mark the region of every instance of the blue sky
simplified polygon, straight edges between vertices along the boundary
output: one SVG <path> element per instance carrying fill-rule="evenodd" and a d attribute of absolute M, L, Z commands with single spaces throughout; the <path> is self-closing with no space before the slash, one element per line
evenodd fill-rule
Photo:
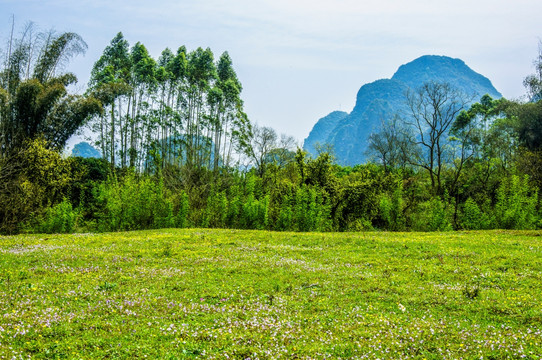
<path fill-rule="evenodd" d="M 90 46 L 85 56 L 71 62 L 69 69 L 79 76 L 81 90 L 88 80 L 91 67 L 117 32 L 121 31 L 130 43 L 142 42 L 156 58 L 165 47 L 175 49 L 184 44 L 191 50 L 199 47 L 210 47 L 217 57 L 224 51 L 229 51 L 244 89 L 245 109 L 252 121 L 275 128 L 278 132 L 293 135 L 301 143 L 317 120 L 334 110 L 352 111 L 357 91 L 364 84 L 382 78 L 390 78 L 400 65 L 426 54 L 444 55 L 462 59 L 474 70 L 489 78 L 497 89 L 507 98 L 520 98 L 524 93 L 522 79 L 533 71 L 532 61 L 537 55 L 539 39 L 542 35 L 542 2 L 538 0 L 493 1 L 405 0 L 356 1 L 352 0 L 225 0 L 157 0 L 151 1 L 129 0 L 0 0 L 0 48 L 8 36 L 11 23 L 11 15 L 15 15 L 16 29 L 21 29 L 26 22 L 33 21 L 42 30 L 74 31 L 80 34 Z"/>

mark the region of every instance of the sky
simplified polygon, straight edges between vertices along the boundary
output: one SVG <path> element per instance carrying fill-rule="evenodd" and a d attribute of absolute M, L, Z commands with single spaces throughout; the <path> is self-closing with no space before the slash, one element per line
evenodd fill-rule
<path fill-rule="evenodd" d="M 121 31 L 132 46 L 139 41 L 145 45 L 153 57 L 157 58 L 166 47 L 175 50 L 183 44 L 190 50 L 210 47 L 217 59 L 226 50 L 232 57 L 235 69 L 243 87 L 242 96 L 249 119 L 260 125 L 273 127 L 277 132 L 295 136 L 300 146 L 318 119 L 335 110 L 350 111 L 354 108 L 357 91 L 363 85 L 382 78 L 390 78 L 399 66 L 424 55 L 443 55 L 462 59 L 469 67 L 487 77 L 506 98 L 517 99 L 524 95 L 523 78 L 534 71 L 533 62 L 538 53 L 538 45 L 542 36 L 542 0 L 381 0 L 377 1 L 355 0 L 144 0 L 0 0 L 0 49 L 8 39 L 13 15 L 17 32 L 28 22 L 34 22 L 40 30 L 72 31 L 81 35 L 88 45 L 88 53 L 72 60 L 67 70 L 75 73 L 79 79 L 78 91 L 84 90 L 94 63 L 115 35 Z"/>

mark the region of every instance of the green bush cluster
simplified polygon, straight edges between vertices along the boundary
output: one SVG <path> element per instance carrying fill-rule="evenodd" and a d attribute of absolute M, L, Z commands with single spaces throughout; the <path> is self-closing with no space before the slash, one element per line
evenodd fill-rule
<path fill-rule="evenodd" d="M 137 178 L 136 174 L 130 173 L 121 179 L 113 177 L 99 185 L 97 198 L 101 206 L 96 214 L 99 230 L 131 230 L 173 227 L 177 226 L 176 221 L 180 221 L 179 214 L 174 214 L 174 204 L 168 196 L 162 181 L 156 181 L 149 177 Z"/>
<path fill-rule="evenodd" d="M 72 233 L 76 228 L 76 222 L 79 214 L 73 208 L 71 203 L 64 197 L 63 201 L 45 210 L 45 214 L 37 227 L 37 231 L 44 233 Z"/>
<path fill-rule="evenodd" d="M 407 169 L 392 171 L 376 164 L 343 167 L 333 164 L 329 155 L 325 154 L 315 159 L 299 156 L 284 167 L 271 166 L 261 175 L 255 170 L 241 172 L 231 169 L 219 173 L 204 169 L 178 169 L 165 173 L 160 172 L 143 174 L 130 170 L 113 170 L 106 161 L 75 158 L 62 159 L 56 152 L 47 149 L 41 141 L 35 140 L 18 159 L 26 166 L 3 187 L 13 192 L 0 191 L 0 199 L 6 204 L 2 208 L 2 232 L 29 231 L 47 233 L 64 233 L 78 231 L 114 231 L 177 227 L 194 227 L 260 229 L 284 231 L 353 231 L 376 230 L 401 231 L 447 231 L 455 229 L 475 230 L 496 228 L 513 229 L 535 229 L 541 224 L 538 190 L 527 176 L 511 172 L 498 174 L 481 188 L 464 181 L 464 188 L 445 188 L 442 194 L 433 194 L 423 173 Z M 16 219 L 21 219 L 24 226 L 16 225 Z M 478 173 L 474 166 L 473 177 Z"/>

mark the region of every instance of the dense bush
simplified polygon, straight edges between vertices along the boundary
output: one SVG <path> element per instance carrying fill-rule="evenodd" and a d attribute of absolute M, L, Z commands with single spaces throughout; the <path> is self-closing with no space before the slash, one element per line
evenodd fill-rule
<path fill-rule="evenodd" d="M 406 220 L 404 214 L 405 203 L 403 197 L 403 182 L 401 178 L 396 183 L 395 188 L 390 195 L 384 192 L 380 197 L 379 204 L 379 213 L 382 224 L 381 226 L 385 229 L 395 231 L 400 231 L 405 230 L 406 224 Z"/>
<path fill-rule="evenodd" d="M 17 166 L 2 161 L 0 171 L 5 181 L 0 186 L 2 232 L 17 232 L 23 229 L 46 233 L 82 230 L 111 231 L 173 227 L 195 227 L 261 229 L 285 231 L 361 231 L 370 230 L 409 231 L 446 231 L 454 229 L 474 230 L 495 228 L 532 229 L 540 224 L 537 187 L 527 177 L 504 172 L 498 169 L 486 172 L 485 186 L 473 194 L 471 187 L 481 176 L 477 163 L 458 180 L 459 186 L 449 188 L 455 195 L 449 196 L 446 186 L 442 196 L 432 195 L 427 177 L 410 169 L 393 171 L 374 164 L 362 165 L 350 168 L 331 164 L 329 157 L 310 158 L 300 157 L 288 167 L 270 166 L 262 177 L 254 169 L 243 173 L 236 170 L 213 173 L 204 169 L 167 169 L 166 176 L 160 171 L 151 174 L 114 170 L 103 160 L 75 158 L 64 159 L 56 152 L 47 149 L 42 141 L 36 140 L 17 155 Z"/>
<path fill-rule="evenodd" d="M 528 177 L 521 177 L 514 175 L 509 177 L 503 178 L 496 195 L 495 214 L 495 227 L 499 228 L 514 229 L 530 229 L 535 227 L 537 220 L 538 191 L 529 187 Z"/>
<path fill-rule="evenodd" d="M 62 158 L 58 152 L 48 149 L 44 140 L 37 139 L 27 143 L 25 149 L 20 149 L 9 157 L 0 159 L 0 232 L 7 233 L 15 233 L 21 230 L 21 226 L 32 218 L 36 218 L 40 216 L 50 208 L 61 202 L 68 195 L 72 178 L 70 167 L 71 160 Z"/>
<path fill-rule="evenodd" d="M 97 196 L 102 208 L 97 214 L 98 230 L 127 230 L 172 227 L 176 226 L 173 202 L 168 198 L 162 181 L 147 177 L 139 179 L 132 172 L 120 179 L 113 177 L 100 185 Z"/>
<path fill-rule="evenodd" d="M 63 201 L 56 205 L 47 209 L 37 228 L 40 233 L 70 233 L 74 231 L 76 227 L 76 223 L 78 215 L 76 210 L 75 212 L 71 204 L 66 198 Z"/>
<path fill-rule="evenodd" d="M 435 197 L 427 201 L 419 204 L 417 210 L 414 214 L 412 221 L 412 229 L 418 231 L 449 231 L 453 229 L 451 222 L 452 217 L 450 205 L 445 200 Z"/>

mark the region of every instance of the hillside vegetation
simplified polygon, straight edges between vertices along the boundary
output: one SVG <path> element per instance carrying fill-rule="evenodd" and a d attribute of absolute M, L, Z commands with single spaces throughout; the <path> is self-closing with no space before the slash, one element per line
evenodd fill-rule
<path fill-rule="evenodd" d="M 132 359 L 136 358 L 277 359 L 354 358 L 477 359 L 540 358 L 542 354 L 542 291 L 542 243 L 539 232 L 497 231 L 441 233 L 303 233 L 199 229 L 183 230 L 170 229 L 160 231 L 67 235 L 27 235 L 0 237 L 0 358 Z"/>

